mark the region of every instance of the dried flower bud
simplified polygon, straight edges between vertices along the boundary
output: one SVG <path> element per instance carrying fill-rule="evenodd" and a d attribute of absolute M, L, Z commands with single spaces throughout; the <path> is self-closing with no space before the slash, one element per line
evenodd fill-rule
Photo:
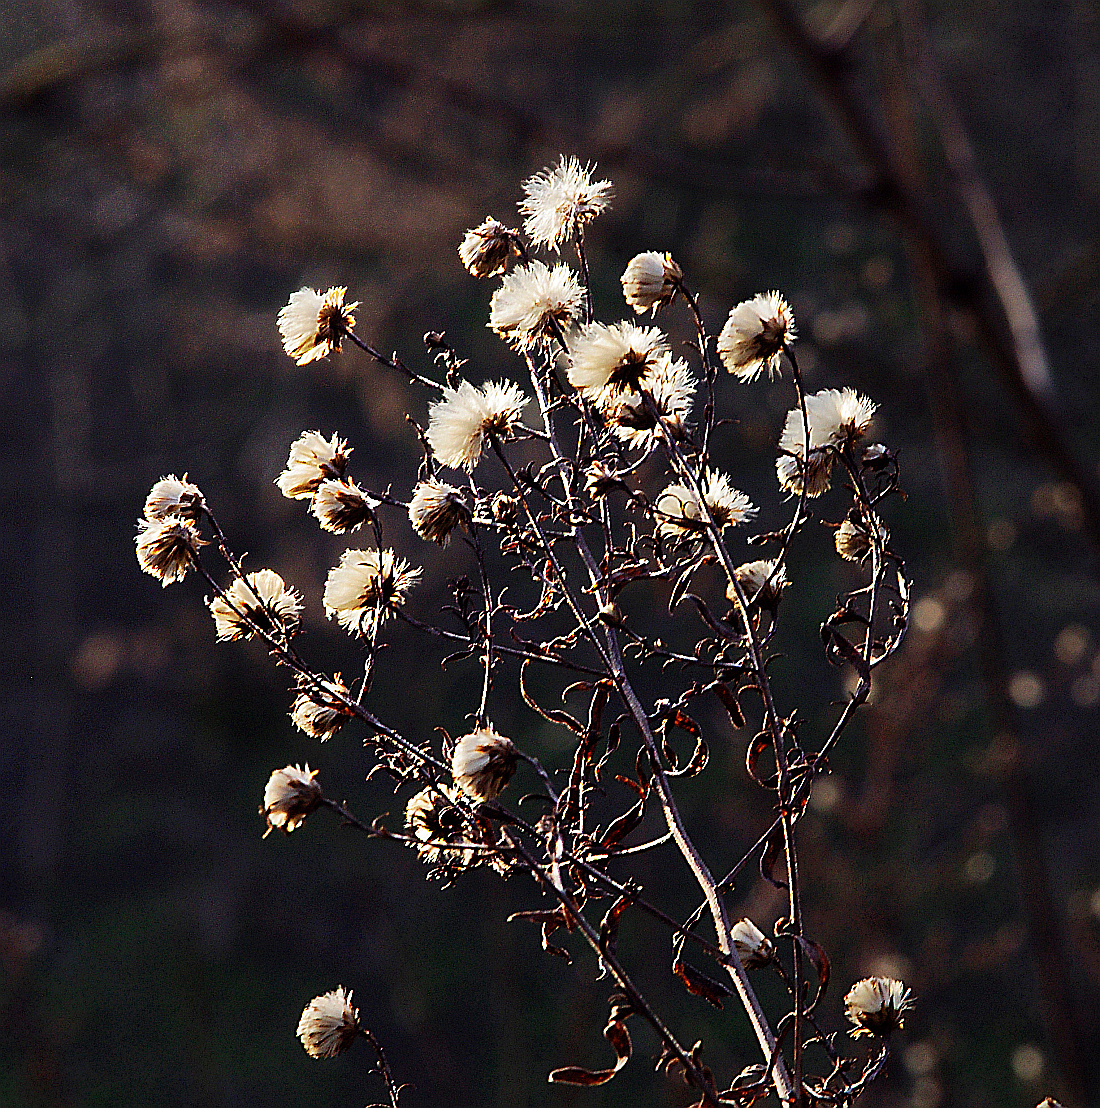
<path fill-rule="evenodd" d="M 255 627 L 281 635 L 290 635 L 297 629 L 302 605 L 300 596 L 295 590 L 287 588 L 281 576 L 268 568 L 248 574 L 244 580 L 237 578 L 226 591 L 224 597 L 216 596 L 207 601 L 215 622 L 217 638 L 222 641 L 253 637 Z"/>
<path fill-rule="evenodd" d="M 452 756 L 452 775 L 457 786 L 469 795 L 483 801 L 491 800 L 501 792 L 515 772 L 518 756 L 515 746 L 509 739 L 495 732 L 491 725 L 475 730 L 459 739 Z"/>
<path fill-rule="evenodd" d="M 589 496 L 598 498 L 608 495 L 612 490 L 628 488 L 625 483 L 606 463 L 597 460 L 590 464 L 585 473 L 585 489 Z"/>
<path fill-rule="evenodd" d="M 264 805 L 260 810 L 268 823 L 264 838 L 273 830 L 281 830 L 288 834 L 295 830 L 320 804 L 322 797 L 321 788 L 313 781 L 318 771 L 311 771 L 307 765 L 303 768 L 289 765 L 272 773 L 265 788 Z"/>
<path fill-rule="evenodd" d="M 296 726 L 310 736 L 325 741 L 334 736 L 340 729 L 350 714 L 339 697 L 350 698 L 351 693 L 336 674 L 331 682 L 322 682 L 320 687 L 308 679 L 300 677 L 298 685 L 300 691 L 294 702 L 290 716 Z"/>
<path fill-rule="evenodd" d="M 417 484 L 409 505 L 409 517 L 414 531 L 423 539 L 445 545 L 456 526 L 466 527 L 470 520 L 470 512 L 459 489 L 435 480 L 430 479 Z"/>
<path fill-rule="evenodd" d="M 359 302 L 344 304 L 347 287 L 331 287 L 323 296 L 311 288 L 304 287 L 291 295 L 288 304 L 281 309 L 278 315 L 278 324 L 285 352 L 301 365 L 326 356 L 332 351 L 340 351 L 342 339 L 355 325 L 355 318 L 352 314 Z"/>
<path fill-rule="evenodd" d="M 321 483 L 314 494 L 310 509 L 323 530 L 335 533 L 351 533 L 371 519 L 373 510 L 380 502 L 372 498 L 353 482 L 346 479 L 328 479 Z"/>
<path fill-rule="evenodd" d="M 351 451 L 344 440 L 334 434 L 330 440 L 326 440 L 316 431 L 303 432 L 291 446 L 287 466 L 275 482 L 285 497 L 296 499 L 310 499 L 325 480 L 342 478 Z"/>
<path fill-rule="evenodd" d="M 872 548 L 873 533 L 856 510 L 852 509 L 835 532 L 835 544 L 837 552 L 842 558 L 852 561 L 862 561 Z M 873 525 L 879 541 L 884 544 L 889 541 L 889 534 L 876 520 Z"/>
<path fill-rule="evenodd" d="M 668 253 L 650 251 L 637 254 L 628 264 L 621 278 L 624 297 L 628 305 L 638 314 L 650 309 L 655 314 L 658 309 L 667 305 L 674 299 L 683 278 L 683 271 Z"/>
<path fill-rule="evenodd" d="M 514 250 L 514 237 L 517 233 L 492 217 L 488 217 L 478 227 L 468 230 L 458 250 L 463 266 L 474 276 L 480 278 L 493 276 L 506 270 L 508 260 Z"/>
<path fill-rule="evenodd" d="M 174 517 L 159 521 L 144 519 L 138 521 L 138 531 L 135 537 L 137 559 L 142 570 L 161 580 L 163 587 L 182 580 L 192 564 L 192 557 L 199 547 L 206 544 L 190 521 Z"/>
<path fill-rule="evenodd" d="M 162 478 L 154 484 L 145 502 L 144 511 L 145 518 L 151 521 L 163 521 L 176 517 L 184 519 L 197 520 L 201 512 L 204 501 L 202 494 L 198 487 L 188 481 L 186 473 L 182 479 L 171 474 Z"/>
<path fill-rule="evenodd" d="M 784 567 L 776 568 L 776 560 L 756 560 L 739 566 L 735 569 L 734 574 L 751 604 L 754 602 L 765 610 L 774 611 L 778 605 L 784 590 L 789 583 Z M 730 584 L 727 588 L 727 597 L 733 604 L 736 599 L 736 592 Z"/>
<path fill-rule="evenodd" d="M 491 511 L 494 521 L 503 526 L 508 527 L 514 526 L 518 518 L 520 506 L 519 501 L 515 498 L 506 494 L 499 494 L 494 497 L 491 507 Z"/>
<path fill-rule="evenodd" d="M 350 1047 L 359 1033 L 358 1011 L 351 1004 L 352 992 L 340 986 L 335 990 L 317 997 L 310 1001 L 303 1011 L 298 1025 L 297 1034 L 308 1054 L 315 1058 L 334 1057 Z"/>
<path fill-rule="evenodd" d="M 887 1036 L 904 1025 L 904 1013 L 912 1007 L 911 994 L 901 981 L 887 977 L 878 976 L 862 979 L 852 986 L 845 998 L 846 1015 L 856 1028 L 850 1033 L 855 1037 L 863 1035 Z"/>
<path fill-rule="evenodd" d="M 747 970 L 761 967 L 769 963 L 774 957 L 774 945 L 750 919 L 742 918 L 733 927 L 730 934 L 731 940 L 742 966 Z"/>

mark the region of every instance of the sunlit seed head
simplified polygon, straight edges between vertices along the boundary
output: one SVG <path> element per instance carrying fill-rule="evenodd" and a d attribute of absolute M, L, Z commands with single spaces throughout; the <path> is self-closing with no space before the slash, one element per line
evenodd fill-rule
<path fill-rule="evenodd" d="M 145 501 L 144 512 L 145 518 L 152 521 L 162 521 L 176 517 L 184 519 L 197 520 L 201 512 L 204 503 L 202 494 L 198 487 L 188 481 L 186 473 L 182 479 L 171 474 L 155 482 Z"/>
<path fill-rule="evenodd" d="M 503 440 L 512 435 L 528 402 L 521 389 L 516 384 L 489 382 L 479 389 L 466 380 L 456 389 L 443 389 L 443 398 L 430 406 L 426 438 L 439 462 L 449 467 L 472 471 L 480 458 L 488 435 L 492 434 Z"/>
<path fill-rule="evenodd" d="M 142 570 L 159 579 L 164 587 L 182 580 L 186 575 L 200 546 L 206 545 L 195 526 L 188 520 L 172 517 L 159 521 L 144 519 L 138 521 L 138 530 L 135 538 L 137 559 Z"/>
<path fill-rule="evenodd" d="M 488 217 L 477 227 L 467 231 L 458 251 L 463 265 L 473 276 L 480 278 L 492 276 L 502 272 L 507 268 L 508 259 L 515 251 L 514 237 L 516 233 L 492 217 Z"/>
<path fill-rule="evenodd" d="M 550 268 L 538 260 L 517 268 L 507 275 L 491 299 L 489 326 L 517 351 L 526 352 L 539 348 L 571 329 L 580 317 L 584 300 L 584 293 L 572 270 L 562 263 Z"/>
<path fill-rule="evenodd" d="M 374 508 L 380 503 L 366 493 L 353 482 L 346 479 L 326 479 L 317 487 L 309 510 L 319 522 L 322 529 L 334 533 L 351 533 L 372 518 Z"/>
<path fill-rule="evenodd" d="M 316 431 L 305 431 L 291 446 L 286 467 L 275 482 L 285 497 L 296 499 L 311 499 L 324 480 L 342 478 L 351 452 L 345 441 L 335 434 L 328 441 Z"/>
<path fill-rule="evenodd" d="M 774 957 L 774 945 L 750 919 L 742 918 L 731 928 L 730 937 L 735 951 L 743 967 L 747 970 L 761 967 L 771 962 Z"/>
<path fill-rule="evenodd" d="M 297 1034 L 308 1054 L 315 1058 L 326 1058 L 336 1056 L 349 1048 L 359 1033 L 359 1013 L 352 1005 L 352 992 L 341 987 L 311 1000 L 302 1013 L 297 1030 Z"/>
<path fill-rule="evenodd" d="M 628 264 L 620 280 L 626 302 L 638 314 L 650 310 L 655 314 L 657 310 L 671 303 L 678 291 L 683 277 L 683 271 L 668 253 L 650 251 L 637 254 Z"/>
<path fill-rule="evenodd" d="M 391 550 L 371 550 L 349 549 L 344 552 L 338 565 L 329 571 L 322 600 L 329 618 L 335 617 L 347 631 L 362 634 L 368 633 L 374 628 L 376 619 L 384 618 L 390 609 L 402 605 L 409 590 L 419 579 L 422 569 L 412 567 Z"/>
<path fill-rule="evenodd" d="M 454 529 L 459 526 L 466 527 L 470 520 L 470 512 L 460 491 L 452 486 L 430 479 L 417 484 L 409 505 L 410 522 L 415 532 L 423 539 L 445 545 Z"/>
<path fill-rule="evenodd" d="M 556 167 L 546 169 L 528 179 L 523 185 L 525 197 L 518 208 L 525 217 L 524 229 L 534 244 L 557 250 L 564 243 L 576 238 L 583 228 L 606 209 L 613 194 L 610 180 L 593 181 L 592 174 L 594 167 L 581 164 L 577 157 L 562 157 Z"/>
<path fill-rule="evenodd" d="M 740 303 L 732 310 L 717 340 L 717 350 L 724 367 L 744 382 L 751 382 L 766 370 L 773 377 L 780 372 L 783 347 L 792 345 L 796 337 L 794 320 L 789 305 L 778 292 L 773 291 Z"/>
<path fill-rule="evenodd" d="M 569 343 L 568 381 L 588 398 L 598 403 L 608 403 L 624 392 L 636 392 L 646 387 L 650 377 L 669 354 L 668 339 L 657 327 L 640 327 L 628 321 L 610 325 L 594 323 L 584 327 Z"/>
<path fill-rule="evenodd" d="M 354 328 L 356 320 L 353 313 L 359 302 L 344 304 L 347 287 L 332 287 L 323 296 L 307 286 L 290 295 L 289 303 L 281 309 L 278 315 L 278 324 L 285 352 L 300 365 L 325 357 L 331 352 L 340 350 L 343 337 Z"/>
<path fill-rule="evenodd" d="M 855 1026 L 851 1032 L 852 1036 L 871 1035 L 883 1037 L 904 1026 L 904 1013 L 912 1007 L 913 1002 L 910 992 L 900 980 L 882 976 L 862 979 L 852 986 L 845 998 L 846 1015 Z"/>
<path fill-rule="evenodd" d="M 273 830 L 280 830 L 287 834 L 293 832 L 320 804 L 322 797 L 321 789 L 314 781 L 318 771 L 311 771 L 308 764 L 303 768 L 293 764 L 272 772 L 265 788 L 264 801 L 261 811 L 268 823 L 264 838 Z"/>
<path fill-rule="evenodd" d="M 338 732 L 351 713 L 342 701 L 351 697 L 350 692 L 337 675 L 330 681 L 322 681 L 320 685 L 306 678 L 299 678 L 298 685 L 299 691 L 291 710 L 290 716 L 295 726 L 305 733 L 322 741 L 326 741 Z"/>
<path fill-rule="evenodd" d="M 491 800 L 501 792 L 514 773 L 518 758 L 516 748 L 509 739 L 497 733 L 490 725 L 475 730 L 459 739 L 455 747 L 452 758 L 452 775 L 457 786 L 468 795 L 483 801 Z"/>
<path fill-rule="evenodd" d="M 215 622 L 217 639 L 225 641 L 252 637 L 258 629 L 283 637 L 291 636 L 298 627 L 302 604 L 299 594 L 287 586 L 279 574 L 269 569 L 263 569 L 234 580 L 223 596 L 215 596 L 207 602 Z"/>

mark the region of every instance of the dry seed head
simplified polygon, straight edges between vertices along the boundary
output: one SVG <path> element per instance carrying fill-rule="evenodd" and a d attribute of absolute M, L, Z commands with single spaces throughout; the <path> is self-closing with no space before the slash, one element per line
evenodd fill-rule
<path fill-rule="evenodd" d="M 468 230 L 458 250 L 463 266 L 475 277 L 482 278 L 495 275 L 505 270 L 509 258 L 514 251 L 514 237 L 516 233 L 492 217 L 488 217 L 478 227 Z"/>
<path fill-rule="evenodd" d="M 500 793 L 514 774 L 518 758 L 516 748 L 509 739 L 495 732 L 491 725 L 475 730 L 459 739 L 452 756 L 452 775 L 457 786 L 470 796 L 483 801 L 491 800 Z"/>
<path fill-rule="evenodd" d="M 669 486 L 658 498 L 656 507 L 660 517 L 658 530 L 662 537 L 676 541 L 706 533 L 705 514 L 693 489 L 686 485 L 677 483 Z M 757 510 L 746 495 L 733 487 L 725 475 L 708 469 L 702 479 L 703 500 L 720 531 L 747 521 L 756 515 Z"/>
<path fill-rule="evenodd" d="M 888 977 L 878 976 L 863 979 L 854 984 L 845 997 L 846 1014 L 855 1027 L 851 1034 L 855 1037 L 863 1035 L 887 1036 L 904 1025 L 904 1013 L 912 1007 L 911 993 L 902 982 Z"/>
<path fill-rule="evenodd" d="M 410 522 L 415 532 L 423 539 L 445 545 L 456 526 L 466 527 L 470 520 L 470 512 L 459 489 L 444 483 L 430 479 L 417 484 L 409 505 Z"/>
<path fill-rule="evenodd" d="M 345 441 L 334 434 L 329 441 L 315 431 L 306 431 L 291 445 L 287 465 L 275 482 L 285 497 L 296 499 L 310 499 L 325 480 L 342 478 L 351 452 Z"/>
<path fill-rule="evenodd" d="M 735 951 L 743 967 L 747 970 L 761 967 L 771 962 L 774 956 L 774 945 L 750 919 L 742 918 L 731 928 L 730 937 Z"/>
<path fill-rule="evenodd" d="M 584 293 L 572 270 L 564 264 L 555 265 L 552 269 L 537 260 L 513 270 L 504 280 L 491 299 L 489 326 L 517 351 L 528 352 L 556 338 L 559 333 L 568 331 L 579 318 L 584 300 Z"/>
<path fill-rule="evenodd" d="M 308 764 L 303 768 L 293 764 L 272 772 L 265 788 L 264 803 L 260 811 L 265 816 L 267 827 L 264 838 L 273 830 L 281 830 L 287 834 L 293 832 L 320 804 L 322 797 L 321 788 L 313 781 L 318 771 L 311 771 Z"/>
<path fill-rule="evenodd" d="M 161 521 L 143 519 L 138 521 L 138 531 L 135 537 L 137 559 L 142 570 L 159 579 L 164 586 L 183 580 L 199 547 L 206 544 L 191 521 L 175 517 L 170 517 Z"/>
<path fill-rule="evenodd" d="M 170 474 L 155 483 L 147 496 L 144 507 L 144 517 L 151 521 L 164 521 L 174 517 L 197 521 L 204 503 L 202 494 L 198 487 L 188 481 L 186 473 L 182 479 Z"/>
<path fill-rule="evenodd" d="M 773 377 L 780 372 L 782 349 L 793 343 L 796 336 L 794 321 L 789 305 L 778 292 L 772 291 L 739 304 L 732 310 L 717 340 L 717 351 L 725 368 L 744 382 L 751 382 L 766 370 Z"/>
<path fill-rule="evenodd" d="M 235 580 L 226 591 L 225 596 L 215 596 L 207 602 L 215 622 L 217 638 L 223 641 L 252 637 L 255 632 L 250 624 L 282 636 L 292 634 L 297 629 L 302 605 L 300 596 L 294 589 L 288 588 L 280 575 L 269 569 L 262 569 Z"/>
<path fill-rule="evenodd" d="M 424 788 L 409 800 L 406 809 L 406 823 L 409 831 L 419 844 L 416 848 L 420 859 L 430 866 L 456 866 L 470 863 L 472 851 L 452 848 L 444 844 L 461 843 L 464 839 L 463 818 L 455 803 L 458 798 L 457 790 L 449 786 Z"/>
<path fill-rule="evenodd" d="M 325 1058 L 336 1056 L 350 1047 L 359 1033 L 358 1011 L 352 1005 L 352 992 L 340 986 L 335 990 L 314 998 L 303 1010 L 297 1029 L 297 1034 L 310 1057 Z"/>
<path fill-rule="evenodd" d="M 640 393 L 625 394 L 605 409 L 608 425 L 615 435 L 630 446 L 641 449 L 648 449 L 660 439 L 656 411 L 674 440 L 683 441 L 687 435 L 687 421 L 692 407 L 696 380 L 685 362 L 665 355 L 648 378 L 645 387 L 653 408 Z"/>
<path fill-rule="evenodd" d="M 479 389 L 466 380 L 456 389 L 443 389 L 443 398 L 430 406 L 426 438 L 433 452 L 442 464 L 455 469 L 461 468 L 471 473 L 479 460 L 488 435 L 493 434 L 502 439 L 510 437 L 528 401 L 519 387 L 513 383 L 488 382 Z"/>
<path fill-rule="evenodd" d="M 777 567 L 776 560 L 757 560 L 738 566 L 733 573 L 750 603 L 754 602 L 763 608 L 774 611 L 778 604 L 783 592 L 789 583 L 784 566 Z M 737 594 L 730 584 L 727 588 L 727 597 L 731 603 L 735 602 Z"/>
<path fill-rule="evenodd" d="M 332 681 L 323 681 L 320 688 L 307 678 L 299 677 L 298 685 L 299 691 L 292 707 L 290 715 L 295 726 L 312 737 L 325 741 L 338 732 L 350 714 L 339 697 L 350 698 L 351 693 L 336 674 Z"/>
<path fill-rule="evenodd" d="M 602 404 L 610 402 L 624 392 L 634 392 L 647 387 L 652 375 L 669 355 L 668 339 L 657 327 L 640 327 L 628 321 L 610 325 L 595 322 L 585 327 L 570 341 L 568 375 L 569 382 L 589 399 Z"/>
<path fill-rule="evenodd" d="M 592 166 L 584 165 L 574 156 L 567 158 L 563 155 L 556 167 L 545 169 L 524 182 L 525 199 L 519 205 L 520 212 L 525 216 L 524 229 L 534 244 L 559 249 L 562 244 L 576 237 L 584 227 L 608 207 L 613 190 L 609 180 L 592 181 Z"/>
<path fill-rule="evenodd" d="M 329 618 L 336 617 L 341 625 L 350 632 L 365 634 L 373 628 L 376 615 L 384 619 L 388 608 L 402 605 L 407 593 L 420 577 L 421 569 L 396 556 L 391 549 L 375 550 L 348 549 L 342 554 L 339 564 L 329 571 L 323 596 L 326 613 Z"/>
<path fill-rule="evenodd" d="M 348 479 L 327 479 L 320 484 L 314 494 L 310 510 L 319 522 L 322 529 L 334 533 L 351 533 L 372 518 L 373 509 L 380 503 Z"/>
<path fill-rule="evenodd" d="M 339 351 L 343 336 L 353 329 L 356 321 L 352 313 L 358 305 L 358 301 L 345 305 L 346 287 L 332 287 L 323 296 L 307 286 L 290 295 L 289 303 L 281 309 L 278 315 L 278 324 L 285 352 L 300 365 L 325 357 L 332 351 Z"/>
<path fill-rule="evenodd" d="M 683 278 L 683 271 L 668 253 L 648 252 L 640 253 L 630 260 L 621 278 L 624 297 L 628 305 L 638 314 L 650 309 L 655 314 L 658 309 L 667 305 L 674 299 Z"/>

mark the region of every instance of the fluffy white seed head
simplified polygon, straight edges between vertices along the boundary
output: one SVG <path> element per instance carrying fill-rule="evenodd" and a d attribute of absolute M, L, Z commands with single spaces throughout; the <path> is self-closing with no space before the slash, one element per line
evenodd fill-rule
<path fill-rule="evenodd" d="M 558 264 L 551 268 L 537 260 L 515 269 L 507 275 L 491 299 L 489 326 L 517 351 L 528 352 L 553 339 L 560 333 L 568 331 L 580 317 L 584 299 L 584 293 L 572 270 L 564 264 Z"/>
<path fill-rule="evenodd" d="M 350 1047 L 359 1033 L 359 1018 L 357 1009 L 352 1006 L 352 992 L 340 986 L 335 990 L 314 998 L 303 1010 L 297 1029 L 297 1034 L 308 1054 L 315 1058 L 326 1058 L 336 1056 Z"/>
<path fill-rule="evenodd" d="M 612 183 L 608 180 L 592 181 L 593 166 L 584 165 L 574 156 L 562 157 L 556 167 L 546 169 L 528 179 L 523 185 L 525 197 L 518 208 L 525 217 L 524 229 L 534 244 L 559 249 L 562 244 L 575 238 L 585 226 L 606 209 L 613 194 Z"/>
<path fill-rule="evenodd" d="M 331 352 L 340 350 L 342 339 L 355 325 L 354 309 L 358 306 L 358 301 L 345 305 L 346 287 L 332 287 L 323 296 L 307 286 L 290 295 L 289 302 L 278 313 L 278 324 L 285 352 L 300 365 L 325 357 Z"/>
<path fill-rule="evenodd" d="M 730 937 L 735 951 L 743 967 L 747 970 L 761 967 L 769 963 L 774 958 L 774 945 L 750 919 L 742 918 L 731 928 Z"/>
<path fill-rule="evenodd" d="M 432 479 L 417 484 L 409 505 L 410 522 L 415 532 L 423 539 L 445 545 L 456 526 L 466 526 L 470 519 L 470 512 L 460 491 L 452 486 Z"/>
<path fill-rule="evenodd" d="M 705 514 L 693 489 L 686 485 L 677 483 L 669 486 L 659 497 L 656 506 L 659 517 L 658 530 L 662 537 L 674 541 L 706 533 Z M 726 475 L 709 469 L 702 478 L 703 500 L 720 530 L 746 522 L 756 515 L 757 510 L 745 494 L 734 488 Z"/>
<path fill-rule="evenodd" d="M 287 587 L 282 577 L 268 568 L 247 574 L 244 579 L 236 578 L 223 596 L 215 596 L 207 602 L 215 622 L 217 639 L 224 641 L 253 637 L 254 626 L 282 637 L 292 635 L 298 626 L 302 603 L 297 591 Z"/>
<path fill-rule="evenodd" d="M 851 1033 L 855 1037 L 863 1035 L 887 1036 L 904 1025 L 904 1013 L 911 1008 L 913 1003 L 910 992 L 901 981 L 888 977 L 878 976 L 863 979 L 854 984 L 845 997 L 846 1015 L 855 1026 Z"/>
<path fill-rule="evenodd" d="M 640 327 L 628 321 L 615 324 L 593 323 L 583 328 L 570 340 L 568 375 L 570 383 L 590 399 L 602 404 L 625 392 L 636 392 L 645 387 L 650 377 L 669 354 L 668 339 L 657 327 Z"/>
<path fill-rule="evenodd" d="M 351 694 L 337 673 L 332 681 L 322 681 L 320 688 L 311 680 L 300 677 L 298 684 L 299 691 L 289 715 L 296 727 L 312 737 L 325 741 L 337 733 L 350 714 L 339 697 L 349 698 Z"/>
<path fill-rule="evenodd" d="M 192 564 L 192 556 L 204 542 L 193 524 L 188 520 L 170 516 L 160 521 L 144 518 L 138 521 L 138 530 L 135 538 L 137 559 L 142 570 L 159 579 L 163 587 L 182 580 Z"/>
<path fill-rule="evenodd" d="M 424 788 L 410 799 L 406 808 L 406 822 L 409 833 L 417 840 L 417 852 L 422 861 L 433 867 L 452 867 L 470 863 L 473 851 L 450 848 L 447 844 L 460 843 L 465 839 L 463 818 L 456 805 L 459 795 L 456 789 L 449 786 Z"/>
<path fill-rule="evenodd" d="M 459 739 L 452 754 L 452 775 L 457 786 L 468 795 L 483 801 L 491 800 L 501 792 L 514 773 L 518 758 L 515 746 L 509 739 L 497 733 L 490 725 L 475 730 Z"/>
<path fill-rule="evenodd" d="M 261 811 L 268 823 L 264 838 L 273 830 L 280 830 L 287 834 L 293 832 L 320 804 L 322 797 L 321 789 L 314 781 L 318 771 L 311 771 L 308 764 L 303 768 L 293 764 L 272 772 L 265 788 L 264 801 Z"/>
<path fill-rule="evenodd" d="M 780 450 L 784 452 L 777 461 L 777 474 L 781 487 L 792 495 L 800 495 L 805 482 L 807 496 L 818 496 L 828 488 L 835 450 L 850 447 L 861 439 L 869 427 L 876 408 L 874 403 L 851 388 L 841 390 L 829 389 L 806 396 L 806 428 L 799 408 L 793 408 L 788 413 L 779 442 Z M 809 434 L 809 455 L 805 450 L 807 426 Z"/>
<path fill-rule="evenodd" d="M 780 370 L 781 356 L 784 345 L 792 345 L 796 336 L 794 320 L 789 305 L 778 292 L 772 291 L 743 302 L 733 308 L 717 340 L 717 350 L 724 367 L 743 381 L 750 382 L 766 370 L 774 377 Z"/>
<path fill-rule="evenodd" d="M 339 564 L 329 571 L 323 596 L 326 613 L 329 618 L 335 617 L 348 632 L 366 634 L 373 628 L 376 617 L 384 618 L 389 608 L 402 604 L 409 590 L 421 576 L 421 569 L 410 565 L 389 549 L 375 550 L 348 549 L 342 554 Z"/>
<path fill-rule="evenodd" d="M 683 270 L 668 254 L 651 251 L 637 254 L 628 264 L 621 278 L 624 297 L 628 305 L 639 314 L 649 309 L 654 315 L 658 309 L 667 305 L 674 299 L 683 278 Z"/>
<path fill-rule="evenodd" d="M 380 503 L 351 481 L 346 479 L 327 479 L 320 484 L 314 494 L 310 508 L 311 512 L 319 522 L 322 529 L 334 533 L 351 533 L 371 519 L 373 510 Z"/>
<path fill-rule="evenodd" d="M 170 474 L 155 483 L 147 496 L 144 507 L 145 518 L 151 521 L 162 521 L 172 518 L 179 518 L 197 520 L 201 512 L 203 497 L 198 487 L 188 481 L 186 473 L 182 479 Z"/>
<path fill-rule="evenodd" d="M 784 567 L 780 566 L 772 558 L 745 563 L 735 568 L 734 575 L 750 603 L 754 603 L 766 609 L 774 610 L 789 582 Z M 733 604 L 736 599 L 736 593 L 731 583 L 727 588 L 727 597 Z"/>
<path fill-rule="evenodd" d="M 343 476 L 351 450 L 343 439 L 334 434 L 328 441 L 318 431 L 306 431 L 291 445 L 287 465 L 275 482 L 284 496 L 294 499 L 311 499 L 321 484 L 327 479 L 339 479 Z"/>
<path fill-rule="evenodd" d="M 653 407 L 674 439 L 682 441 L 687 433 L 687 420 L 690 414 L 697 382 L 690 369 L 684 361 L 666 355 L 659 359 L 656 367 L 647 377 L 645 388 Z M 604 412 L 609 426 L 616 436 L 632 447 L 649 449 L 660 437 L 656 415 L 641 393 L 626 393 L 604 407 Z"/>
<path fill-rule="evenodd" d="M 443 400 L 434 402 L 429 408 L 429 425 L 425 436 L 433 452 L 442 464 L 452 468 L 462 468 L 471 473 L 479 460 L 488 434 L 492 433 L 503 439 L 511 435 L 528 401 L 519 387 L 512 383 L 489 382 L 479 389 L 466 380 L 456 389 L 443 389 Z"/>

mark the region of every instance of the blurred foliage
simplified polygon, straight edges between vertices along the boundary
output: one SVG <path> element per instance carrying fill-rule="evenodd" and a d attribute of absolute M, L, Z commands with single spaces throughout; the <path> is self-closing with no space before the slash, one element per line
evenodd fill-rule
<path fill-rule="evenodd" d="M 1005 769 L 1020 760 L 1083 1032 L 1096 1038 L 1100 965 L 1100 863 L 1098 743 L 1100 596 L 1076 490 L 1051 473 L 1024 434 L 1018 412 L 960 317 L 948 318 L 1018 718 L 1016 738 L 996 731 L 976 658 L 975 580 L 957 561 L 924 372 L 925 344 L 905 239 L 870 206 L 867 172 L 811 86 L 754 6 L 689 0 L 369 3 L 28 0 L 0 11 L 0 357 L 8 446 L 0 460 L 4 768 L 9 782 L 0 865 L 0 1103 L 23 1106 L 361 1104 L 381 1096 L 364 1051 L 320 1065 L 292 1036 L 301 1007 L 314 994 L 345 983 L 416 1105 L 687 1104 L 684 1086 L 646 1071 L 654 1046 L 639 1029 L 636 1059 L 609 1087 L 576 1092 L 545 1084 L 552 1066 L 603 1063 L 607 988 L 582 955 L 569 967 L 541 953 L 535 928 L 503 920 L 536 900 L 531 888 L 474 873 L 447 891 L 426 885 L 414 856 L 389 844 L 363 844 L 319 814 L 296 836 L 262 841 L 257 806 L 272 767 L 307 760 L 362 816 L 401 811 L 347 732 L 321 749 L 290 726 L 286 683 L 255 646 L 217 645 L 195 581 L 162 593 L 134 562 L 132 528 L 149 485 L 164 473 L 189 471 L 252 566 L 271 565 L 306 593 L 305 648 L 318 663 L 353 671 L 355 654 L 320 616 L 321 582 L 341 550 L 271 484 L 302 428 L 347 435 L 361 484 L 406 490 L 418 448 L 404 411 L 424 423 L 425 400 L 354 351 L 301 370 L 281 354 L 273 316 L 299 284 L 348 284 L 371 342 L 426 364 L 420 334 L 442 328 L 481 380 L 510 360 L 484 324 L 491 289 L 462 272 L 455 247 L 486 213 L 511 219 L 522 179 L 564 151 L 595 159 L 616 184 L 616 205 L 591 234 L 595 295 L 606 317 L 622 310 L 617 275 L 638 249 L 671 249 L 700 293 L 713 331 L 738 298 L 779 287 L 794 305 L 809 388 L 853 384 L 880 403 L 879 436 L 900 451 L 907 500 L 889 520 L 917 583 L 913 633 L 822 781 L 800 832 L 810 928 L 833 956 L 832 1028 L 848 981 L 870 972 L 898 972 L 921 998 L 887 1078 L 866 1095 L 868 1105 L 1027 1105 L 1060 1088 L 1056 1049 L 1047 1036 L 1014 858 Z M 1100 160 L 1100 28 L 1091 4 L 969 1 L 929 6 L 930 31 L 1042 318 L 1070 448 L 1096 465 Z M 796 544 L 776 684 L 813 733 L 828 728 L 842 684 L 820 657 L 816 625 L 850 575 L 821 527 Z M 737 860 L 770 817 L 741 769 L 744 741 L 715 710 L 712 768 L 685 788 L 685 812 L 717 871 Z M 473 667 L 437 668 L 432 647 L 395 634 L 372 702 L 412 733 L 459 727 L 472 701 Z M 689 998 L 667 972 L 665 937 L 628 913 L 621 945 L 655 952 L 639 976 L 657 1008 L 725 1074 L 755 1059 L 743 1016 Z M 772 445 L 791 398 L 783 382 L 746 389 L 723 381 L 720 450 L 737 483 L 778 523 Z M 641 876 L 678 913 L 694 908 L 672 851 L 647 857 Z M 857 46 L 874 96 L 894 7 L 874 6 Z M 436 583 L 417 602 L 438 604 L 462 554 L 427 550 L 408 532 L 402 545 Z M 770 887 L 745 875 L 731 909 L 770 924 L 783 907 Z M 562 741 L 519 708 L 497 724 L 552 761 Z M 920 131 L 933 195 L 945 199 L 944 173 L 930 132 Z M 966 250 L 970 237 L 957 217 L 946 233 Z M 823 28 L 836 11 L 824 2 L 808 13 Z M 690 338 L 683 318 L 668 323 L 678 344 Z M 1095 1101 L 1097 1059 L 1085 1061 Z"/>

